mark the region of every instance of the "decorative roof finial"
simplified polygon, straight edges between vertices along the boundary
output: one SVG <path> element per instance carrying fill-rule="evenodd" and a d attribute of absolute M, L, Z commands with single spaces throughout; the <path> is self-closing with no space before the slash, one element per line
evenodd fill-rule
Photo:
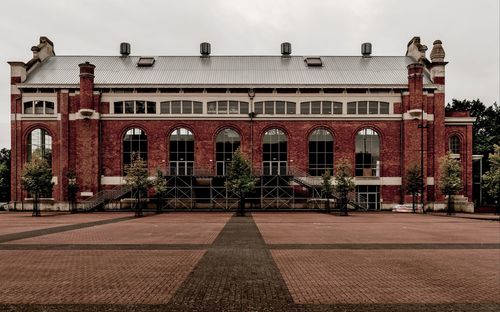
<path fill-rule="evenodd" d="M 441 40 L 435 40 L 433 44 L 433 47 L 430 56 L 431 61 L 434 62 L 444 62 L 445 54 L 445 52 L 442 46 L 442 44 Z"/>

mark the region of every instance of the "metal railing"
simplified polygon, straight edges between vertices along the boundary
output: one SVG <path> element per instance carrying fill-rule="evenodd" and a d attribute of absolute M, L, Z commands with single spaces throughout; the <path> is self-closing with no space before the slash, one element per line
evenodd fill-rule
<path fill-rule="evenodd" d="M 77 210 L 78 211 L 82 211 L 86 212 L 94 210 L 99 207 L 103 207 L 107 204 L 122 197 L 130 192 L 130 188 L 125 185 L 119 185 L 111 189 L 103 190 L 91 197 L 82 202 Z"/>

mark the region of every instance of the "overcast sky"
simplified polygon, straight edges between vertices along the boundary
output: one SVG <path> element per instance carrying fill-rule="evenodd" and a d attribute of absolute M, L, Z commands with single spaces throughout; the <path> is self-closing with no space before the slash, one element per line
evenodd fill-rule
<path fill-rule="evenodd" d="M 243 54 L 252 55 L 279 55 L 280 42 L 290 41 L 294 55 L 359 55 L 361 42 L 372 42 L 374 55 L 404 55 L 408 41 L 414 36 L 420 36 L 423 44 L 429 46 L 428 57 L 434 40 L 441 39 L 446 53 L 446 99 L 479 99 L 488 105 L 499 101 L 499 36 L 499 0 L 421 0 L 417 1 L 385 0 L 192 0 L 173 1 L 159 0 L 52 0 L 38 1 L 12 0 L 0 2 L 0 148 L 10 147 L 10 69 L 7 61 L 28 61 L 32 55 L 30 47 L 37 44 L 40 36 L 47 36 L 54 42 L 56 55 L 119 55 L 119 42 L 131 42 L 133 55 L 195 55 L 199 53 L 199 43 L 205 41 L 212 42 L 212 54 L 219 55 Z"/>

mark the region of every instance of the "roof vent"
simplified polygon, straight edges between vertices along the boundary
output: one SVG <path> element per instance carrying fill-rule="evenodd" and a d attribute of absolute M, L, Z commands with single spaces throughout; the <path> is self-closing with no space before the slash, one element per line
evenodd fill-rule
<path fill-rule="evenodd" d="M 202 57 L 209 57 L 209 56 L 211 52 L 211 47 L 210 43 L 206 42 L 204 42 L 200 44 L 200 53 Z"/>
<path fill-rule="evenodd" d="M 152 67 L 155 62 L 155 58 L 153 57 L 140 57 L 137 63 L 137 66 L 140 67 Z"/>
<path fill-rule="evenodd" d="M 291 43 L 287 42 L 283 42 L 281 45 L 281 53 L 283 57 L 289 57 L 292 52 L 292 50 Z"/>
<path fill-rule="evenodd" d="M 367 42 L 368 43 L 363 43 L 361 46 L 361 52 L 363 57 L 367 58 L 371 57 L 372 49 L 372 44 Z"/>
<path fill-rule="evenodd" d="M 304 61 L 306 62 L 307 66 L 312 67 L 321 67 L 323 65 L 320 57 L 306 57 Z"/>
<path fill-rule="evenodd" d="M 130 55 L 131 49 L 130 44 L 125 42 L 122 42 L 120 45 L 120 53 L 122 57 L 126 57 Z"/>

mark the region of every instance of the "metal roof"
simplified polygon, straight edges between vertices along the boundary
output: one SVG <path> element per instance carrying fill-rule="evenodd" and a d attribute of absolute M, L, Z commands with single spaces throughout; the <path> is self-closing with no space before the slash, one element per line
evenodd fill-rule
<path fill-rule="evenodd" d="M 241 85 L 249 86 L 256 85 L 306 85 L 407 85 L 408 81 L 407 65 L 414 63 L 412 58 L 404 56 L 374 56 L 366 59 L 361 56 L 321 56 L 322 66 L 308 67 L 303 56 L 293 56 L 286 58 L 279 56 L 212 56 L 205 58 L 197 56 L 156 56 L 154 65 L 150 67 L 137 67 L 139 56 L 122 57 L 118 56 L 53 56 L 46 60 L 31 72 L 24 83 L 26 85 L 79 85 L 79 64 L 87 61 L 95 65 L 95 85 Z M 424 78 L 424 84 L 432 84 L 427 74 Z"/>

